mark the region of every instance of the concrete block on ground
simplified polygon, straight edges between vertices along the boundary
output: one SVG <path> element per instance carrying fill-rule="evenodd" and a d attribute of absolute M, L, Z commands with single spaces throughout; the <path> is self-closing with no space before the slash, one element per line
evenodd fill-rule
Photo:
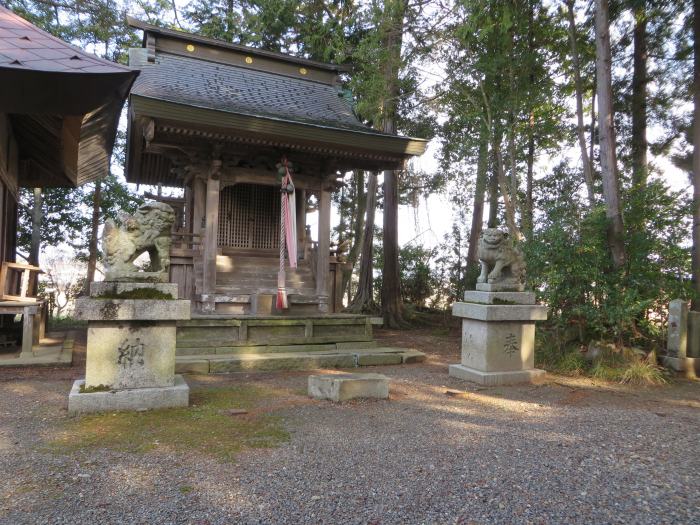
<path fill-rule="evenodd" d="M 311 375 L 308 379 L 308 396 L 318 399 L 328 399 L 337 402 L 360 398 L 370 398 L 387 399 L 389 395 L 389 385 L 388 378 L 381 374 L 326 374 L 322 375 Z"/>
<path fill-rule="evenodd" d="M 68 406 L 68 412 L 72 414 L 113 411 L 150 409 L 178 407 L 186 407 L 189 403 L 189 388 L 182 375 L 176 375 L 173 386 L 158 388 L 147 388 L 84 393 L 80 393 L 80 387 L 84 384 L 84 380 L 76 380 L 69 395 Z"/>
<path fill-rule="evenodd" d="M 526 370 L 486 372 L 467 367 L 461 364 L 454 364 L 449 366 L 449 374 L 450 376 L 484 385 L 490 386 L 507 385 L 523 383 L 532 383 L 544 377 L 546 373 L 544 370 L 531 368 Z"/>

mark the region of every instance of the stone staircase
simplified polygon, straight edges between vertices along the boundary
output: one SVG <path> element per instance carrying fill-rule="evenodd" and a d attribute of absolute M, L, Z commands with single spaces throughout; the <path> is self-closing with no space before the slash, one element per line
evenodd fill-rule
<path fill-rule="evenodd" d="M 350 368 L 360 366 L 397 364 L 419 362 L 425 359 L 425 355 L 412 349 L 379 347 L 373 339 L 371 318 L 359 315 L 337 314 L 306 316 L 295 316 L 205 315 L 194 315 L 191 320 L 178 322 L 176 370 L 180 373 L 219 373 L 239 371 L 330 368 Z"/>
<path fill-rule="evenodd" d="M 272 256 L 242 254 L 240 255 L 217 255 L 217 285 L 215 294 L 200 294 L 200 301 L 215 304 L 214 312 L 225 314 L 241 314 L 262 315 L 279 314 L 275 307 L 277 291 L 277 279 L 279 268 L 279 258 Z M 320 301 L 315 292 L 315 282 L 309 263 L 301 260 L 297 269 L 286 267 L 286 288 L 291 310 L 296 314 L 318 313 Z M 202 264 L 195 264 L 195 278 L 198 290 L 201 290 Z"/>

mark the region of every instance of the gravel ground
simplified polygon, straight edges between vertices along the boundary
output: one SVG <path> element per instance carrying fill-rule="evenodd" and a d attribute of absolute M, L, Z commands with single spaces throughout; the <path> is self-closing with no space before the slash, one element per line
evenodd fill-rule
<path fill-rule="evenodd" d="M 483 388 L 447 377 L 446 363 L 458 361 L 457 339 L 418 331 L 410 334 L 384 334 L 384 338 L 408 337 L 415 345 L 433 352 L 426 364 L 372 368 L 392 378 L 390 401 L 359 401 L 339 405 L 307 399 L 303 394 L 307 372 L 189 377 L 190 385 L 252 383 L 280 390 L 277 398 L 267 401 L 260 409 L 283 417 L 292 439 L 278 448 L 243 451 L 234 463 L 223 463 L 205 454 L 158 451 L 134 454 L 95 448 L 60 454 L 46 450 L 45 441 L 65 422 L 67 395 L 72 379 L 82 375 L 80 353 L 75 368 L 59 370 L 0 370 L 0 524 L 192 523 L 205 524 L 254 523 L 650 523 L 700 523 L 700 438 L 700 382 L 679 381 L 668 387 L 640 390 L 551 375 L 545 385 Z M 463 390 L 460 396 L 445 395 L 447 388 Z"/>

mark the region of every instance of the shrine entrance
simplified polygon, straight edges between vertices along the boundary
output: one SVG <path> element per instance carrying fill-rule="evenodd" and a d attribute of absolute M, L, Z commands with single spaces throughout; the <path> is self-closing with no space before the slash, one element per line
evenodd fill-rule
<path fill-rule="evenodd" d="M 280 216 L 280 195 L 278 187 L 267 185 L 242 183 L 224 187 L 220 194 L 219 205 L 219 217 L 218 244 L 222 251 L 241 250 L 275 254 L 279 252 Z"/>

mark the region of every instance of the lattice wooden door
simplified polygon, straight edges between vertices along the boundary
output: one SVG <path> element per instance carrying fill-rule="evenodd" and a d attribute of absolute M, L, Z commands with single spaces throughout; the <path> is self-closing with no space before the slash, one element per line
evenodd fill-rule
<path fill-rule="evenodd" d="M 224 188 L 220 194 L 218 246 L 247 249 L 275 250 L 279 247 L 280 198 L 278 189 L 273 186 L 250 184 L 238 184 Z"/>

